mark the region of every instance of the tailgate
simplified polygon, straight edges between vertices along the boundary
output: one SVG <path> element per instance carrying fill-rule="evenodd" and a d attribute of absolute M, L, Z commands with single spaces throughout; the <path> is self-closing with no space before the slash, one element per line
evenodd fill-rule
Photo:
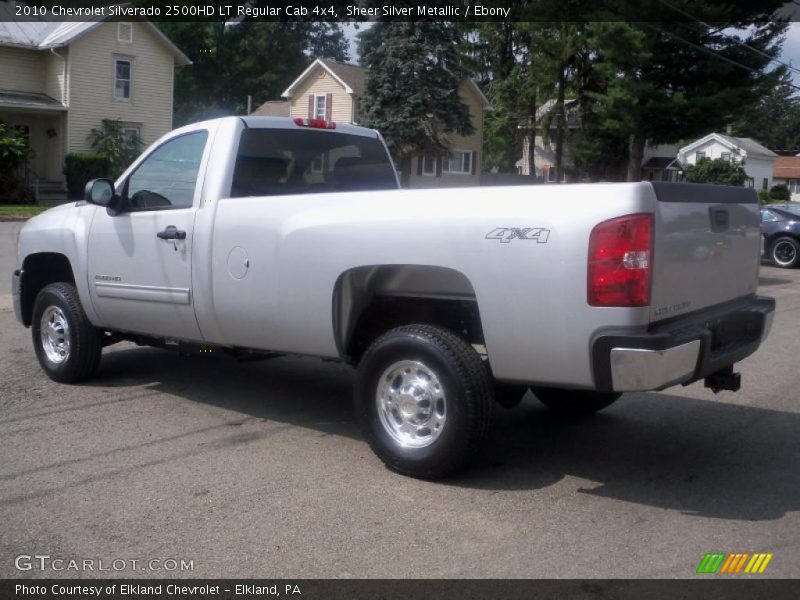
<path fill-rule="evenodd" d="M 758 197 L 755 190 L 741 187 L 680 183 L 652 182 L 656 198 L 654 253 L 650 322 L 660 321 L 755 293 L 757 285 L 761 235 Z"/>

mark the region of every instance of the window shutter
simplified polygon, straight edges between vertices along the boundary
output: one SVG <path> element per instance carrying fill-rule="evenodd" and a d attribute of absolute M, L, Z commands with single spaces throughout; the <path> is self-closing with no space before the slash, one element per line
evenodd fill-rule
<path fill-rule="evenodd" d="M 417 156 L 417 175 L 422 177 L 423 173 L 423 166 L 425 154 L 420 154 L 422 155 Z"/>
<path fill-rule="evenodd" d="M 473 151 L 471 154 L 471 174 L 474 175 L 476 174 L 476 165 L 477 151 Z"/>
<path fill-rule="evenodd" d="M 331 121 L 332 117 L 332 105 L 333 93 L 327 93 L 326 98 L 326 117 L 325 117 L 327 121 Z"/>
<path fill-rule="evenodd" d="M 312 118 L 314 117 L 315 99 L 313 94 L 309 94 L 308 97 L 308 118 Z"/>

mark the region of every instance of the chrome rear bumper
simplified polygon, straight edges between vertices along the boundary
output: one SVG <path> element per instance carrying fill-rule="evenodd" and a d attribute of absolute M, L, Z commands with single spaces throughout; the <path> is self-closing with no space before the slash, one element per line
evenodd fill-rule
<path fill-rule="evenodd" d="M 654 325 L 644 331 L 619 330 L 603 332 L 595 338 L 592 348 L 593 371 L 596 389 L 603 391 L 644 391 L 661 389 L 677 384 L 687 384 L 723 370 L 753 353 L 768 335 L 773 321 L 775 302 L 772 298 L 751 296 Z"/>

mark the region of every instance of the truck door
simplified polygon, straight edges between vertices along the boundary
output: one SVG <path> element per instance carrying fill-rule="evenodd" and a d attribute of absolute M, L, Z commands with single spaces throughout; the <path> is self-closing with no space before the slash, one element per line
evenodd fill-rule
<path fill-rule="evenodd" d="M 202 340 L 194 311 L 191 271 L 194 220 L 199 203 L 201 185 L 198 181 L 209 135 L 206 130 L 196 130 L 168 139 L 149 153 L 118 187 L 122 209 L 117 215 L 109 215 L 106 210 L 98 209 L 92 222 L 88 248 L 88 276 L 92 302 L 105 327 L 116 330 L 192 340 Z"/>

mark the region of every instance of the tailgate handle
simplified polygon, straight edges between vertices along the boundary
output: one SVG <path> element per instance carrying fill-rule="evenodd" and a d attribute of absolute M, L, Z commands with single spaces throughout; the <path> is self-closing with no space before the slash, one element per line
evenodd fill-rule
<path fill-rule="evenodd" d="M 724 207 L 710 207 L 709 210 L 711 229 L 714 232 L 723 232 L 728 230 L 730 221 L 728 209 Z"/>

